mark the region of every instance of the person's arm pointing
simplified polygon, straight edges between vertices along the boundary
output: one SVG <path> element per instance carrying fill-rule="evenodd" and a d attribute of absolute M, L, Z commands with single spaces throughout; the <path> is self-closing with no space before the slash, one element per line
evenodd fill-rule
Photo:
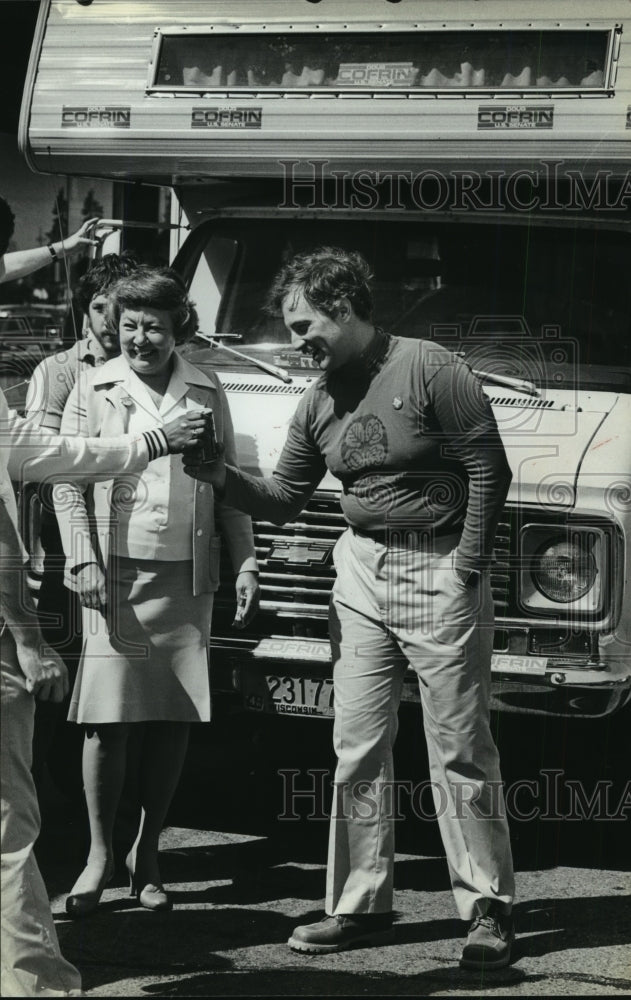
<path fill-rule="evenodd" d="M 86 221 L 75 233 L 68 237 L 44 246 L 35 247 L 27 250 L 9 252 L 0 257 L 0 284 L 21 278 L 32 273 L 57 260 L 62 260 L 79 252 L 87 246 L 97 246 L 99 241 L 91 236 L 95 225 L 98 220 L 94 218 Z"/>

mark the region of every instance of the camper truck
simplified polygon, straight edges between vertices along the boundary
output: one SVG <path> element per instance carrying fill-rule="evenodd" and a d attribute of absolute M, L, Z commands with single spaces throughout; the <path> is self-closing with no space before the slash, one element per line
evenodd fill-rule
<path fill-rule="evenodd" d="M 481 380 L 493 408 L 514 476 L 497 531 L 492 570 L 496 622 L 493 661 L 493 705 L 498 710 L 595 717 L 620 709 L 631 695 L 631 176 L 631 4 L 626 0 L 521 0 L 319 0 L 80 0 L 42 0 L 21 118 L 21 151 L 34 171 L 170 187 L 172 195 L 171 263 L 185 277 L 200 315 L 200 336 L 187 349 L 189 360 L 217 371 L 229 397 L 241 467 L 257 476 L 272 474 L 297 403 L 319 374 L 312 361 L 295 349 L 281 320 L 264 313 L 265 292 L 283 260 L 319 244 L 361 250 L 375 274 L 375 320 L 394 335 L 432 339 L 462 355 Z M 297 520 L 283 526 L 254 521 L 262 597 L 260 613 L 246 632 L 234 632 L 229 579 L 217 595 L 211 643 L 214 684 L 248 711 L 326 719 L 334 713 L 326 614 L 334 575 L 330 551 L 344 527 L 337 480 L 327 477 Z M 412 675 L 405 684 L 404 701 L 419 701 Z M 375 502 L 388 506 L 376 483 Z"/>

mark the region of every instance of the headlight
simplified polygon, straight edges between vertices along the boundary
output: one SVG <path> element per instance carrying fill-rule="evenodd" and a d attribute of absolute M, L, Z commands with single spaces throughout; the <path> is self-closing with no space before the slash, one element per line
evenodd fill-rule
<path fill-rule="evenodd" d="M 601 525 L 535 523 L 531 522 L 522 526 L 519 533 L 519 588 L 517 598 L 518 609 L 523 613 L 554 617 L 578 617 L 602 615 L 611 592 L 611 542 L 608 530 Z"/>
<path fill-rule="evenodd" d="M 597 573 L 597 567 L 593 555 L 584 548 L 578 540 L 560 539 L 545 543 L 538 548 L 534 555 L 531 573 L 536 587 L 544 596 L 555 602 L 564 603 L 581 599 L 595 584 Z"/>

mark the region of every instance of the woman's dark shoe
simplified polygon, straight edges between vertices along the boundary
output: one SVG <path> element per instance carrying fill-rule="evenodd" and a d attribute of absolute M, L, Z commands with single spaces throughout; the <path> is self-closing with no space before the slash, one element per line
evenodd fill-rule
<path fill-rule="evenodd" d="M 73 918 L 82 918 L 94 912 L 97 907 L 104 889 L 113 878 L 115 867 L 113 859 L 108 859 L 103 869 L 99 871 L 98 867 L 88 863 L 76 882 L 66 900 L 65 906 L 67 915 Z"/>
<path fill-rule="evenodd" d="M 172 909 L 172 903 L 158 878 L 155 882 L 146 880 L 142 877 L 142 873 L 138 874 L 136 870 L 136 859 L 132 848 L 127 857 L 126 862 L 130 883 L 130 896 L 136 897 L 141 906 L 150 910 L 168 910 Z"/>

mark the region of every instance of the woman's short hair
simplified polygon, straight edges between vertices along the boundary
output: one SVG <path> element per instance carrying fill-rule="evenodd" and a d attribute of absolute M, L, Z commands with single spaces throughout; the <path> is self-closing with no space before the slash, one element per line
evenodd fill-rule
<path fill-rule="evenodd" d="M 92 300 L 95 296 L 106 294 L 113 285 L 120 279 L 131 275 L 140 265 L 138 260 L 130 252 L 126 251 L 121 254 L 107 254 L 101 258 L 92 262 L 78 282 L 74 295 L 76 301 L 83 313 L 87 314 Z"/>
<path fill-rule="evenodd" d="M 363 320 L 370 320 L 372 313 L 371 271 L 368 263 L 360 253 L 333 247 L 323 246 L 312 251 L 299 254 L 283 265 L 273 282 L 268 294 L 265 307 L 266 311 L 273 315 L 280 315 L 284 301 L 290 294 L 302 292 L 307 302 L 319 312 L 331 318 L 337 314 L 340 300 L 344 298 L 349 300 L 357 317 Z"/>
<path fill-rule="evenodd" d="M 183 344 L 192 338 L 198 328 L 198 316 L 194 305 L 189 298 L 186 287 L 178 274 L 170 268 L 141 265 L 131 274 L 118 280 L 108 291 L 108 324 L 111 330 L 118 334 L 120 317 L 124 309 L 152 308 L 169 312 L 172 321 L 176 344 Z"/>

